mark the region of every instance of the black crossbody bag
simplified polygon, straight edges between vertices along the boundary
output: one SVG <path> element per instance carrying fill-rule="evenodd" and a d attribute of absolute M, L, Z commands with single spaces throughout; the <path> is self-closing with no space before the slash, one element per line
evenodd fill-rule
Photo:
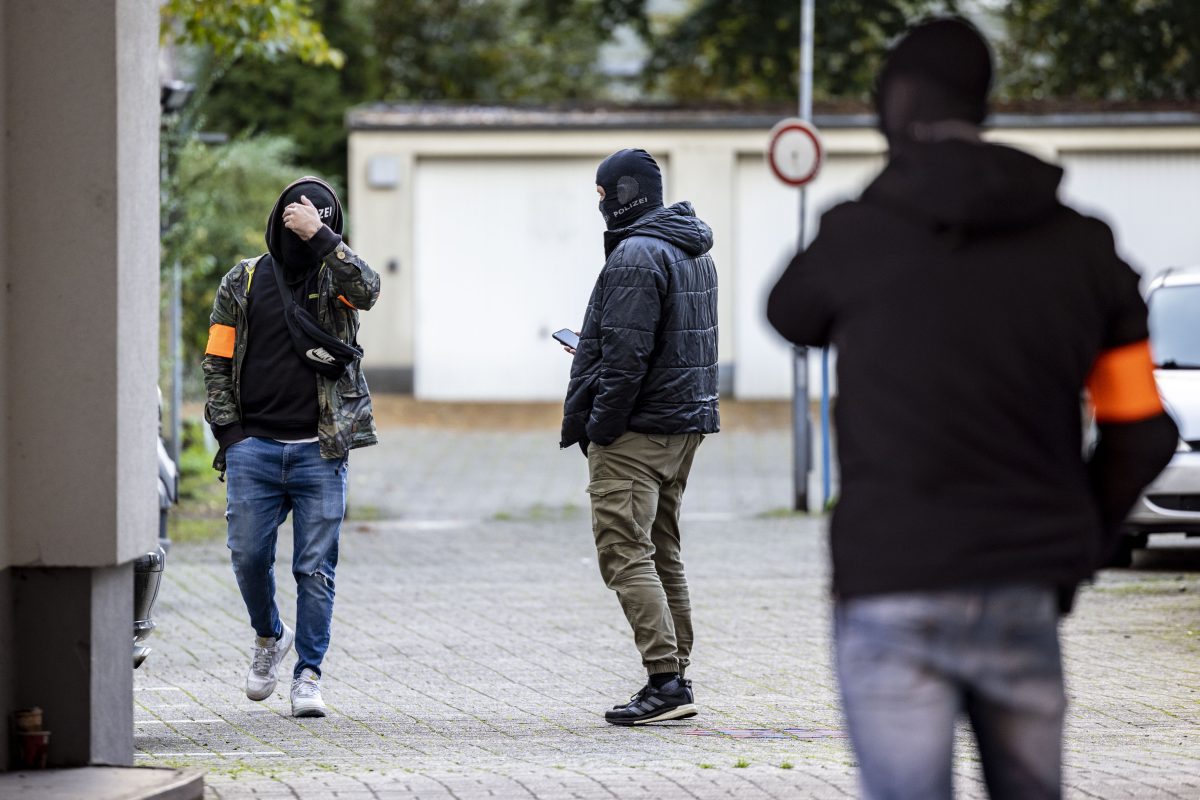
<path fill-rule="evenodd" d="M 278 265 L 272 261 L 272 269 L 284 308 L 285 319 L 293 346 L 296 352 L 309 367 L 322 376 L 334 380 L 341 378 L 351 364 L 363 357 L 363 351 L 359 347 L 348 344 L 325 331 L 311 313 L 297 302 L 285 283 Z"/>

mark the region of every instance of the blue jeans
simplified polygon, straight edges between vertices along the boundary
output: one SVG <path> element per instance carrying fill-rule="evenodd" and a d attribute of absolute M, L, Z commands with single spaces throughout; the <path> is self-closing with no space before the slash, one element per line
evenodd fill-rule
<path fill-rule="evenodd" d="M 226 456 L 228 542 L 234 572 L 253 627 L 259 637 L 278 637 L 283 631 L 275 596 L 275 560 L 278 529 L 291 510 L 293 517 L 293 549 L 292 570 L 297 586 L 295 645 L 298 658 L 293 674 L 298 676 L 305 667 L 321 674 L 321 664 L 329 644 L 335 590 L 334 583 L 340 529 L 345 510 L 347 474 L 347 459 L 329 460 L 321 458 L 318 443 L 284 444 L 270 439 L 248 438 L 229 447 Z"/>
<path fill-rule="evenodd" d="M 1058 638 L 1059 609 L 1053 589 L 1028 586 L 1003 586 L 991 588 L 892 594 L 849 599 L 836 603 L 834 626 L 836 667 L 849 734 L 858 761 L 862 796 L 871 800 L 951 798 L 955 722 L 964 711 L 971 724 L 980 752 L 984 777 L 991 798 L 1060 798 L 1063 718 L 1066 706 Z"/>

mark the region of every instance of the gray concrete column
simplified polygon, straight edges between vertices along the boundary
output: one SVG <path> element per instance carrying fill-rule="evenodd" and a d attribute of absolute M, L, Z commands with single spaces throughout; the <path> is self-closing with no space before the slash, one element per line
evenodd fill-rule
<path fill-rule="evenodd" d="M 11 603 L 12 597 L 8 551 L 9 530 L 6 514 L 0 512 L 0 711 L 5 712 L 0 720 L 0 769 L 4 769 L 11 749 L 8 711 L 14 707 L 13 688 L 15 680 L 14 658 L 5 652 L 11 650 L 13 636 Z M 7 390 L 6 349 L 0 341 L 0 509 L 7 509 L 7 444 L 6 440 Z M 7 0 L 0 0 L 0 134 L 7 130 L 7 111 L 5 71 L 7 59 L 5 37 L 2 33 L 7 23 Z M 7 286 L 7 236 L 6 201 L 0 192 L 0 286 Z M 7 304 L 0 293 L 0 331 L 7 335 Z M 6 152 L 0 151 L 0 186 L 7 186 Z"/>
<path fill-rule="evenodd" d="M 13 689 L 15 708 L 42 707 L 45 728 L 51 732 L 49 767 L 94 764 L 129 765 L 133 759 L 132 674 L 131 660 L 132 564 L 105 568 L 18 568 L 11 570 L 14 593 L 13 612 L 13 645 L 19 667 Z"/>
<path fill-rule="evenodd" d="M 158 4 L 141 0 L 0 0 L 0 186 L 0 273 L 5 291 L 0 296 L 0 599 L 0 725 L 7 732 L 10 710 L 25 704 L 41 705 L 52 733 L 51 760 L 58 765 L 95 763 L 126 764 L 132 760 L 132 560 L 154 546 L 156 535 L 155 440 L 158 337 Z"/>

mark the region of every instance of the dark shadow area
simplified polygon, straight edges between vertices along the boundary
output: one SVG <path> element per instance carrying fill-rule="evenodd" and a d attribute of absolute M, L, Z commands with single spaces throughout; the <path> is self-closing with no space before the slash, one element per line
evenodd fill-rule
<path fill-rule="evenodd" d="M 1200 537 L 1188 537 L 1178 534 L 1166 534 L 1162 535 L 1151 535 L 1148 548 L 1134 551 L 1131 570 L 1153 572 L 1187 571 L 1200 572 Z"/>

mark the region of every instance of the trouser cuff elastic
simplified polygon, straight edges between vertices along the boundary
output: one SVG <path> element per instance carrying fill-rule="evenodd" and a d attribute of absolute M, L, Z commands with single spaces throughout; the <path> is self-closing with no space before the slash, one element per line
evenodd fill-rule
<path fill-rule="evenodd" d="M 680 665 L 678 659 L 669 659 L 660 661 L 648 662 L 645 664 L 648 674 L 651 675 L 666 673 L 676 673 L 680 672 Z"/>

